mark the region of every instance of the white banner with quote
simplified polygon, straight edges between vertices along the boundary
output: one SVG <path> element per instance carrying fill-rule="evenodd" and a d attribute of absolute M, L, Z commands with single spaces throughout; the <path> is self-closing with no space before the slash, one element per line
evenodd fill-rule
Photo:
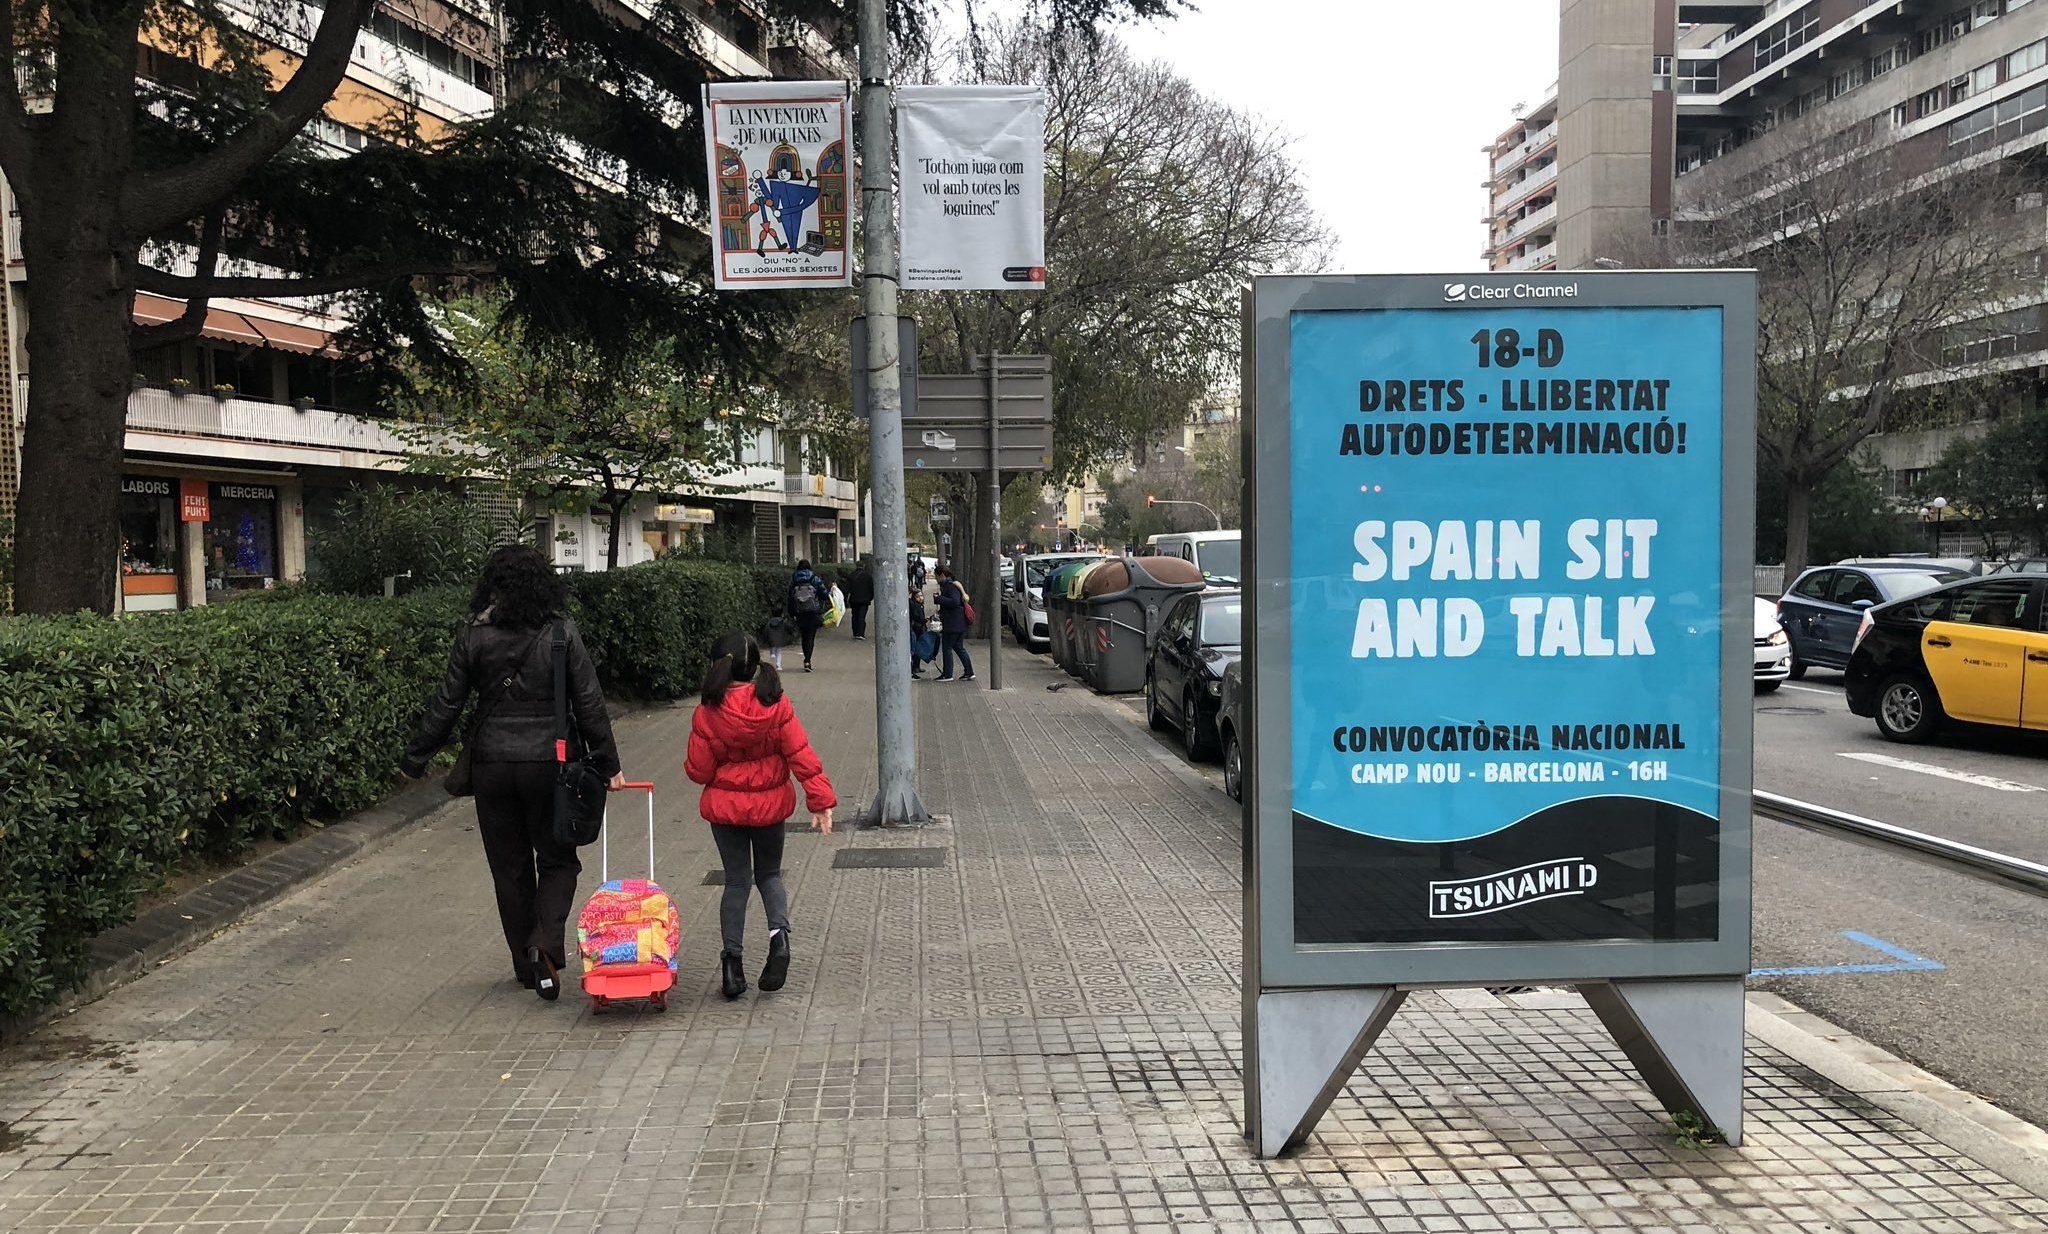
<path fill-rule="evenodd" d="M 715 285 L 721 289 L 760 287 L 845 287 L 851 282 L 849 208 L 852 194 L 848 94 L 845 81 L 712 82 L 704 87 L 706 142 L 714 210 L 712 236 Z"/>
<path fill-rule="evenodd" d="M 901 192 L 902 286 L 915 289 L 1042 290 L 1045 284 L 1044 193 L 1044 98 L 1038 86 L 900 86 L 896 98 Z"/>

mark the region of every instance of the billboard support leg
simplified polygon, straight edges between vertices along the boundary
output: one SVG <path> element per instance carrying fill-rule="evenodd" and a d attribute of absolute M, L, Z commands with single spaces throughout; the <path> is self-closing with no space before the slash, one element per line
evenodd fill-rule
<path fill-rule="evenodd" d="M 1259 993 L 1254 1004 L 1255 1073 L 1247 1075 L 1247 1084 L 1257 1086 L 1247 1093 L 1247 1130 L 1259 1157 L 1272 1158 L 1303 1141 L 1346 1083 L 1407 996 L 1406 992 L 1392 987 L 1360 988 Z"/>
<path fill-rule="evenodd" d="M 1674 1114 L 1692 1112 L 1721 1133 L 1729 1145 L 1741 1144 L 1745 992 L 1741 977 L 1697 980 L 1621 980 L 1577 987 L 1660 1102 Z"/>

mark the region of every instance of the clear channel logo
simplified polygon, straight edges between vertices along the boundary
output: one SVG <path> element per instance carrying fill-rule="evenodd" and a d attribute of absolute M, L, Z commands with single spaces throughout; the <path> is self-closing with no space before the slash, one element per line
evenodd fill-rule
<path fill-rule="evenodd" d="M 1443 284 L 1443 300 L 1447 303 L 1517 300 L 1576 299 L 1579 293 L 1579 285 L 1575 283 L 1476 283 L 1448 282 Z"/>

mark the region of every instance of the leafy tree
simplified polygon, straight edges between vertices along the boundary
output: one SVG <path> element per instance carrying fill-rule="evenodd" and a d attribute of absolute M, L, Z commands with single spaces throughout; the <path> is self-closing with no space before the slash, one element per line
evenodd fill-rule
<path fill-rule="evenodd" d="M 481 505 L 450 492 L 380 484 L 352 491 L 342 501 L 331 523 L 309 530 L 309 583 L 323 591 L 367 596 L 381 594 L 385 578 L 408 576 L 405 590 L 472 583 L 495 544 L 513 537 L 514 528 L 496 525 Z"/>
<path fill-rule="evenodd" d="M 694 2 L 659 0 L 639 8 L 574 0 L 503 0 L 487 39 L 502 45 L 499 97 L 489 116 L 446 124 L 402 103 L 375 122 L 374 142 L 342 158 L 308 131 L 339 87 L 376 0 L 332 0 L 312 7 L 280 0 L 0 0 L 0 30 L 19 70 L 0 79 L 0 164 L 20 201 L 32 368 L 19 516 L 19 602 L 28 611 L 112 610 L 116 585 L 118 481 L 132 353 L 196 335 L 212 296 L 336 297 L 355 323 L 352 342 L 372 360 L 457 364 L 436 342 L 425 294 L 451 279 L 488 279 L 509 288 L 509 311 L 527 327 L 602 350 L 645 331 L 748 375 L 778 296 L 712 296 L 707 283 L 700 90 L 710 69 L 690 48 L 700 37 Z M 1179 0 L 1034 0 L 1032 7 L 1064 35 L 1124 16 L 1166 16 Z M 853 0 L 768 0 L 777 20 L 802 20 L 851 39 Z M 138 289 L 186 299 L 180 320 L 138 330 L 131 319 Z M 907 44 L 920 38 L 936 0 L 891 0 L 892 27 Z M 224 257 L 251 259 L 285 274 L 224 274 Z"/>
<path fill-rule="evenodd" d="M 1759 471 L 1784 494 L 1783 557 L 1789 577 L 1812 561 L 1817 489 L 1873 433 L 1907 425 L 1895 396 L 1914 379 L 1967 377 L 1971 338 L 1994 325 L 1991 309 L 2021 284 L 2014 258 L 2026 247 L 2015 202 L 2028 185 L 2028 174 L 2002 162 L 1928 172 L 1897 144 L 1874 143 L 1865 125 L 1817 138 L 1811 124 L 1795 124 L 1770 134 L 1757 149 L 1726 156 L 1747 166 L 1701 179 L 1717 187 L 1679 204 L 1696 221 L 1649 259 L 1708 266 L 1754 265 L 1759 273 L 1757 412 Z"/>
<path fill-rule="evenodd" d="M 1925 547 L 1902 520 L 1884 491 L 1884 469 L 1869 451 L 1859 451 L 1836 466 L 1813 487 L 1808 563 L 1912 551 Z M 1756 551 L 1758 561 L 1770 561 L 1781 551 L 1785 541 L 1786 502 L 1782 479 L 1773 472 L 1760 474 L 1757 492 Z M 1798 573 L 1788 567 L 1785 577 L 1787 586 Z"/>
<path fill-rule="evenodd" d="M 611 531 L 607 565 L 617 567 L 626 510 L 637 495 L 717 491 L 719 475 L 738 465 L 744 443 L 760 428 L 757 418 L 733 411 L 733 398 L 671 339 L 632 333 L 629 350 L 610 356 L 593 344 L 570 343 L 536 346 L 529 332 L 501 301 L 471 298 L 436 313 L 437 331 L 463 362 L 464 381 L 442 381 L 423 369 L 399 401 L 412 454 L 407 463 L 414 471 L 451 477 L 483 475 L 504 483 L 522 497 L 554 502 L 595 497 L 609 509 Z"/>
<path fill-rule="evenodd" d="M 2048 547 L 2048 411 L 2033 409 L 2001 418 L 1981 436 L 1960 438 L 1952 443 L 1922 483 L 1919 498 L 1946 497 L 1955 516 L 1974 520 L 1986 558 L 2006 555 L 2015 539 L 2022 540 L 2037 553 Z"/>

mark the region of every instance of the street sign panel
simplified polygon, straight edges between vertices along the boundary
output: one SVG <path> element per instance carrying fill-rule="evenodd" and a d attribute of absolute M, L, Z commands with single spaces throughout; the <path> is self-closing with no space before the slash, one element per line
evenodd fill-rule
<path fill-rule="evenodd" d="M 919 386 L 918 353 L 918 325 L 914 316 L 898 316 L 901 392 L 907 420 L 909 409 L 916 406 Z M 866 317 L 855 317 L 850 323 L 850 348 L 852 379 L 852 411 L 859 419 L 869 419 L 867 371 L 866 367 L 867 343 Z"/>
<path fill-rule="evenodd" d="M 988 423 L 989 378 L 984 374 L 924 374 L 914 406 L 906 400 L 905 425 L 967 423 Z M 1002 425 L 1052 421 L 1052 380 L 1049 372 L 1011 374 L 1006 368 L 998 375 Z"/>
<path fill-rule="evenodd" d="M 1573 273 L 1515 276 L 1294 276 L 1259 279 L 1250 296 L 1247 451 L 1251 725 L 1246 982 L 1257 1002 L 1246 1040 L 1300 1022 L 1301 1004 L 1347 988 L 1386 991 L 1381 1018 L 1413 984 L 1599 983 L 1603 1020 L 1673 978 L 1714 978 L 1689 1022 L 1738 1064 L 1731 1100 L 1739 1120 L 1741 977 L 1748 971 L 1755 290 L 1749 272 Z M 1303 1132 L 1291 1110 L 1255 1129 L 1264 1152 Z M 1667 1053 L 1638 1066 L 1687 1069 L 1688 1043 L 1657 1039 Z M 1265 1081 L 1286 1064 L 1265 1057 L 1252 1068 Z"/>

